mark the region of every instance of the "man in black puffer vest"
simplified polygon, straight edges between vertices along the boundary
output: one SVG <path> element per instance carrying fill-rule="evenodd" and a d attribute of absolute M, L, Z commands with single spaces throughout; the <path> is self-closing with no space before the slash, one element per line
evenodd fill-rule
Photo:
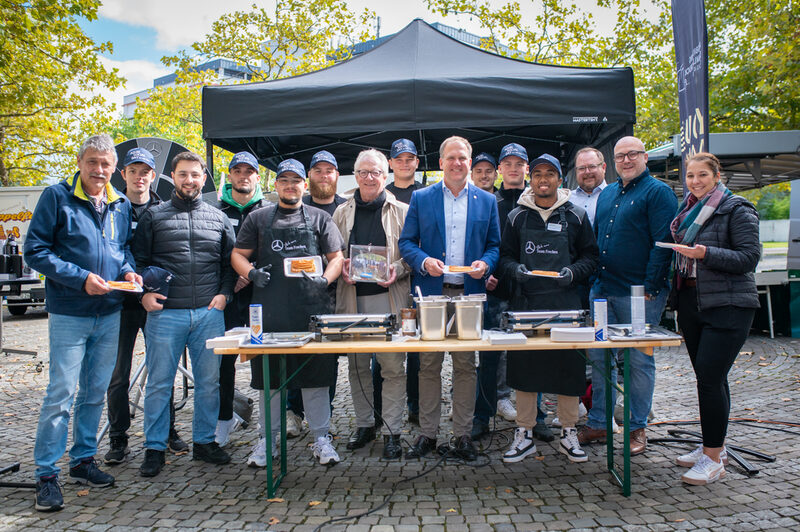
<path fill-rule="evenodd" d="M 189 350 L 194 380 L 193 458 L 216 464 L 227 464 L 231 457 L 214 442 L 219 403 L 219 376 L 220 358 L 205 346 L 206 339 L 224 334 L 224 308 L 233 295 L 235 274 L 230 264 L 230 258 L 235 238 L 230 219 L 218 209 L 203 202 L 201 193 L 206 177 L 205 163 L 199 155 L 189 152 L 181 152 L 172 159 L 172 176 L 175 186 L 170 200 L 146 211 L 139 221 L 132 247 L 139 269 L 154 265 L 174 274 L 169 289 L 169 298 L 153 291 L 143 295 L 142 304 L 148 312 L 146 327 L 148 383 L 144 404 L 145 458 L 140 470 L 141 476 L 156 476 L 163 467 L 168 434 L 169 398 L 176 372 L 178 360 L 185 347 Z"/>

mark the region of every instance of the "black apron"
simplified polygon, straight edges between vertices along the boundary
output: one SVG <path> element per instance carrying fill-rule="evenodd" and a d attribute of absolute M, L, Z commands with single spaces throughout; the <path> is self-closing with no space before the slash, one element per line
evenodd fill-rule
<path fill-rule="evenodd" d="M 585 359 L 575 350 L 549 350 L 545 351 L 508 351 L 507 384 L 515 389 L 528 392 L 552 393 L 571 396 L 583 395 L 586 387 L 585 374 Z M 538 212 L 531 210 L 525 211 L 526 219 L 520 230 L 520 261 L 529 270 L 542 270 L 559 271 L 572 263 L 569 248 L 569 232 L 565 209 L 562 205 L 556 211 L 559 216 L 559 224 L 547 223 L 544 229 L 535 227 L 536 217 L 540 216 Z M 534 277 L 522 283 L 516 283 L 516 292 L 512 304 L 516 311 L 549 310 L 576 310 L 581 308 L 581 298 L 575 286 L 559 287 L 555 279 Z M 558 226 L 561 230 L 550 230 L 546 226 Z"/>
<path fill-rule="evenodd" d="M 284 258 L 320 255 L 319 246 L 308 216 L 303 206 L 300 207 L 305 223 L 299 227 L 274 228 L 273 224 L 278 211 L 277 205 L 266 226 L 259 233 L 256 262 L 256 269 L 272 264 L 270 281 L 265 288 L 253 287 L 252 304 L 262 304 L 262 322 L 265 333 L 307 331 L 311 315 L 333 313 L 333 303 L 327 290 L 303 277 L 287 277 L 284 273 Z M 336 355 L 318 354 L 288 356 L 286 362 L 287 376 L 293 374 L 307 359 L 311 359 L 290 383 L 289 388 L 332 387 L 336 381 Z M 263 390 L 263 372 L 261 356 L 251 359 L 251 388 Z M 272 355 L 270 359 L 270 388 L 275 389 L 280 385 L 279 358 Z"/>

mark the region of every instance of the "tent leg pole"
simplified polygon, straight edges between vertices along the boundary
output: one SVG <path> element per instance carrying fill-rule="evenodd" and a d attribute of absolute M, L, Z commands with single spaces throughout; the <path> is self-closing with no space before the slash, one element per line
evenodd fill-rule
<path fill-rule="evenodd" d="M 207 138 L 206 143 L 206 162 L 207 168 L 212 180 L 214 179 L 213 151 L 213 144 L 211 140 Z"/>

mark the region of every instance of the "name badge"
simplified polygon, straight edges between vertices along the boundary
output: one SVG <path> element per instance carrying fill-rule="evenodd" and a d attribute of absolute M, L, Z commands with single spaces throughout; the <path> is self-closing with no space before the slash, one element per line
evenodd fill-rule
<path fill-rule="evenodd" d="M 563 229 L 562 228 L 561 224 L 552 223 L 548 223 L 547 226 L 547 230 L 550 231 L 554 231 L 559 232 Z"/>
<path fill-rule="evenodd" d="M 239 224 L 239 220 L 237 219 L 230 219 L 232 226 L 238 226 Z"/>
<path fill-rule="evenodd" d="M 132 229 L 135 230 L 138 224 L 138 222 L 136 221 L 132 221 L 131 226 Z"/>

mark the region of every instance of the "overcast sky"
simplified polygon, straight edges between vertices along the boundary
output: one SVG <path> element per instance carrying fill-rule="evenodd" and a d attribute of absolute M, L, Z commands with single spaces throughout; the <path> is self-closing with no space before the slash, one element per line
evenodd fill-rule
<path fill-rule="evenodd" d="M 160 63 L 161 57 L 174 54 L 200 40 L 210 31 L 212 23 L 224 13 L 239 10 L 248 10 L 255 0 L 169 0 L 107 0 L 99 11 L 99 20 L 81 23 L 85 32 L 97 42 L 112 41 L 114 48 L 113 54 L 105 54 L 102 58 L 107 66 L 117 68 L 127 82 L 120 90 L 105 93 L 109 100 L 117 105 L 117 110 L 121 112 L 123 96 L 152 87 L 153 79 L 172 72 Z M 351 0 L 347 3 L 353 11 L 359 12 L 368 7 L 381 17 L 381 35 L 391 34 L 401 29 L 415 18 L 422 18 L 428 22 L 442 22 L 481 35 L 485 35 L 479 24 L 466 17 L 443 17 L 431 14 L 427 9 L 423 0 Z M 597 10 L 595 16 L 598 21 L 613 21 L 612 14 L 606 10 Z M 529 10 L 532 16 L 532 3 L 523 1 L 523 15 Z M 254 2 L 259 5 L 274 6 L 274 2 Z M 498 6 L 507 2 L 501 1 Z"/>

